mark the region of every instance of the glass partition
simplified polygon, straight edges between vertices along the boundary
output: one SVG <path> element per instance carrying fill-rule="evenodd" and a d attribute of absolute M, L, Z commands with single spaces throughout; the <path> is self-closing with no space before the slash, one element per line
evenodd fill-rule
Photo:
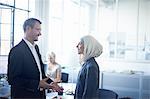
<path fill-rule="evenodd" d="M 148 9 L 150 8 L 150 0 L 99 0 L 100 3 L 99 8 L 99 16 L 98 20 L 99 24 L 99 28 L 98 30 L 100 34 L 102 43 L 103 43 L 105 51 L 104 52 L 104 56 L 109 59 L 129 60 L 137 61 L 137 60 L 141 61 L 150 60 L 150 28 L 149 30 L 150 22 L 150 13 Z"/>

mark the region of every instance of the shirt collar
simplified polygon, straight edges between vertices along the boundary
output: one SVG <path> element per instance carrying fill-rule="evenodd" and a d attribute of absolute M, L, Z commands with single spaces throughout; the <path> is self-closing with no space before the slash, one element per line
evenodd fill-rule
<path fill-rule="evenodd" d="M 35 47 L 36 44 L 34 43 L 35 44 L 30 43 L 27 39 L 23 38 L 23 39 L 27 44 L 29 47 Z"/>

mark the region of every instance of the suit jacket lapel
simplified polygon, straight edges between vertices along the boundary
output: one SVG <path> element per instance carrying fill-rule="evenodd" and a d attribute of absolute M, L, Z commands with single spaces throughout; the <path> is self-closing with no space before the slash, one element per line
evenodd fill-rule
<path fill-rule="evenodd" d="M 41 67 L 42 75 L 44 78 L 43 72 L 44 74 L 44 69 L 43 64 L 39 50 L 38 45 L 35 45 L 35 48 L 38 55 Z M 29 51 L 29 53 L 30 53 L 32 58 L 33 58 L 34 63 L 35 63 L 38 70 L 39 70 L 35 59 L 30 49 L 27 44 L 26 44 L 24 40 L 23 41 L 26 47 Z"/>
<path fill-rule="evenodd" d="M 36 67 L 38 68 L 37 65 L 36 61 L 29 47 L 23 39 L 22 42 L 24 45 L 24 49 L 28 51 L 30 60 L 32 57 L 33 62 L 34 62 Z M 31 57 L 30 58 L 30 56 L 31 56 Z"/>
<path fill-rule="evenodd" d="M 42 75 L 42 77 L 46 78 L 45 77 L 44 70 L 44 66 L 42 61 L 41 54 L 40 54 L 38 45 L 35 45 L 35 48 L 37 52 L 39 59 L 41 67 Z"/>

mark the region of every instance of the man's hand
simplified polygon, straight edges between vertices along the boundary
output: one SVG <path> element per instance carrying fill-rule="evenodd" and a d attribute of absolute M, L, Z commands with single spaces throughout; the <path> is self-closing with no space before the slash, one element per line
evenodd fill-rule
<path fill-rule="evenodd" d="M 63 92 L 64 89 L 57 84 L 56 82 L 51 82 L 53 83 L 50 83 L 52 90 L 59 92 Z"/>
<path fill-rule="evenodd" d="M 41 88 L 42 88 L 46 89 L 51 87 L 50 84 L 49 85 L 46 81 L 50 78 L 46 78 L 41 80 L 40 79 L 39 86 Z"/>
<path fill-rule="evenodd" d="M 48 85 L 47 80 L 50 78 L 47 78 L 40 80 L 39 85 L 40 88 L 49 89 L 51 89 L 58 92 L 62 92 L 64 89 L 57 84 L 56 82 L 52 82 L 49 84 Z"/>

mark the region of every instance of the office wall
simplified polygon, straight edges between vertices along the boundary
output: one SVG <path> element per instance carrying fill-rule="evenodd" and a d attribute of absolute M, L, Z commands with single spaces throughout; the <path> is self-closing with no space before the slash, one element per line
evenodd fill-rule
<path fill-rule="evenodd" d="M 127 71 L 132 71 L 130 70 L 137 71 L 142 71 L 146 74 L 149 74 L 150 76 L 150 64 L 149 66 L 150 63 L 149 62 L 135 61 L 125 61 L 121 60 L 123 61 L 117 60 L 111 60 L 99 59 L 98 61 L 100 65 L 101 63 L 101 70 L 104 71 L 120 72 Z"/>

